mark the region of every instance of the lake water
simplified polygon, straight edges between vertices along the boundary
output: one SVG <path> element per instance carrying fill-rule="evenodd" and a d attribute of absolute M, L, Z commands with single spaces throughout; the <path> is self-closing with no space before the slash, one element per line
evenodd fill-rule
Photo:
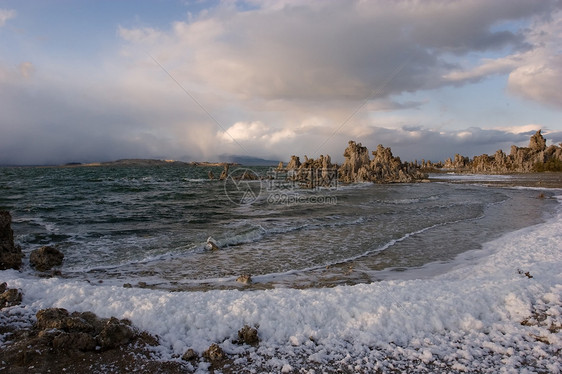
<path fill-rule="evenodd" d="M 176 291 L 223 289 L 244 289 L 332 287 L 390 279 L 412 278 L 443 271 L 454 264 L 458 254 L 479 249 L 482 244 L 511 231 L 540 222 L 556 206 L 554 200 L 538 198 L 537 190 L 487 186 L 473 177 L 468 183 L 452 183 L 455 178 L 442 182 L 386 185 L 364 184 L 346 185 L 333 183 L 331 187 L 307 189 L 289 183 L 267 179 L 278 175 L 267 167 L 253 167 L 250 172 L 266 178 L 254 181 L 208 180 L 208 171 L 220 176 L 221 168 L 181 165 L 163 166 L 0 168 L 0 207 L 12 213 L 15 239 L 27 255 L 34 249 L 46 245 L 55 246 L 66 255 L 61 271 L 63 277 L 107 284 L 139 286 Z M 250 274 L 253 280 L 250 285 L 235 281 L 241 274 Z M 205 247 L 210 236 L 220 249 L 212 252 Z M 25 261 L 24 272 L 34 272 Z"/>

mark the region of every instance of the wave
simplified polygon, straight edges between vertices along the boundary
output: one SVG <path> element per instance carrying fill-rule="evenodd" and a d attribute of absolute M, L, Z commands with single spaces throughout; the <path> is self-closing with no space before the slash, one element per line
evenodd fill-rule
<path fill-rule="evenodd" d="M 529 190 L 548 191 L 562 191 L 562 188 L 539 187 L 537 186 L 507 186 L 504 188 L 507 188 L 517 190 Z M 555 196 L 553 196 L 553 198 L 558 198 Z"/>
<path fill-rule="evenodd" d="M 265 229 L 259 225 L 257 225 L 245 231 L 237 233 L 233 235 L 226 238 L 219 239 L 215 241 L 217 245 L 221 248 L 243 244 L 252 243 L 256 242 L 262 239 L 267 233 Z"/>
<path fill-rule="evenodd" d="M 269 222 L 272 226 L 267 228 L 260 224 L 234 224 L 231 230 L 219 235 L 211 235 L 213 240 L 222 251 L 238 246 L 258 243 L 263 240 L 272 237 L 302 230 L 320 230 L 326 228 L 334 228 L 345 226 L 363 224 L 366 220 L 365 216 L 346 221 L 344 217 L 336 216 L 330 216 L 319 222 L 302 222 L 285 226 L 278 225 L 280 222 Z M 67 271 L 75 273 L 80 272 L 101 271 L 162 261 L 171 261 L 185 256 L 201 254 L 207 252 L 205 240 L 200 242 L 189 243 L 171 248 L 167 248 L 165 253 L 153 254 L 146 255 L 139 259 L 124 258 L 119 262 L 111 264 L 90 264 L 92 266 L 68 267 Z M 132 247 L 138 247 L 142 249 L 142 241 L 148 240 L 148 244 L 158 243 L 162 238 L 154 237 L 147 239 L 137 238 L 133 239 L 129 238 L 126 242 L 112 240 L 107 236 L 94 241 L 87 241 L 83 239 L 73 244 L 84 249 L 88 247 L 96 249 L 102 259 L 106 256 L 116 256 L 113 248 Z"/>
<path fill-rule="evenodd" d="M 65 272 L 74 274 L 113 270 L 138 265 L 149 264 L 155 262 L 168 261 L 173 260 L 185 255 L 187 253 L 196 253 L 204 251 L 197 246 L 187 245 L 187 246 L 175 248 L 175 249 L 164 253 L 148 255 L 139 259 L 123 259 L 119 262 L 111 264 L 106 263 L 102 265 L 98 263 L 94 264 L 77 266 L 69 266 L 65 268 Z M 112 251 L 108 249 L 107 253 L 112 253 Z"/>
<path fill-rule="evenodd" d="M 59 231 L 59 229 L 55 223 L 51 222 L 47 222 L 43 219 L 39 217 L 19 217 L 17 218 L 13 218 L 11 222 L 18 224 L 27 224 L 41 227 L 49 233 L 55 233 Z"/>
<path fill-rule="evenodd" d="M 413 236 L 418 235 L 441 226 L 454 224 L 465 221 L 480 219 L 482 216 L 478 217 L 444 222 L 428 226 L 421 229 L 409 232 L 395 239 L 393 239 L 375 248 L 370 249 L 362 253 L 339 260 L 296 269 L 291 269 L 286 271 L 252 275 L 252 278 L 258 283 L 266 283 L 271 282 L 278 278 L 283 278 L 288 276 L 321 270 L 330 267 L 344 264 L 390 249 L 395 245 Z M 187 279 L 182 281 L 183 284 L 227 283 L 236 281 L 237 276 L 228 276 L 226 277 L 216 277 L 193 279 Z M 279 233 L 294 230 L 302 229 L 303 227 L 298 228 L 294 227 L 290 228 L 276 229 L 275 231 Z M 363 222 L 365 218 L 359 218 L 347 224 L 359 224 Z M 272 232 L 264 229 L 260 234 L 264 236 Z M 238 235 L 238 240 L 242 237 Z M 335 225 L 341 225 L 340 222 Z M 234 238 L 232 241 L 237 242 Z"/>
<path fill-rule="evenodd" d="M 367 218 L 362 216 L 347 220 L 347 218 L 342 216 L 327 216 L 320 220 L 310 220 L 296 224 L 292 224 L 288 226 L 278 225 L 288 221 L 278 222 L 270 222 L 274 227 L 265 228 L 262 224 L 255 225 L 243 232 L 237 233 L 227 238 L 219 238 L 215 241 L 219 247 L 226 247 L 252 243 L 257 242 L 267 237 L 289 233 L 304 230 L 315 230 L 327 228 L 332 228 L 346 226 L 358 225 L 365 222 Z"/>
<path fill-rule="evenodd" d="M 204 183 L 213 183 L 217 181 L 210 180 L 209 178 L 208 178 L 182 178 L 182 181 L 187 182 Z"/>
<path fill-rule="evenodd" d="M 280 278 L 292 275 L 320 270 L 330 267 L 344 264 L 355 261 L 360 259 L 389 249 L 395 245 L 413 236 L 418 235 L 441 226 L 455 224 L 460 222 L 476 220 L 482 218 L 483 216 L 473 218 L 440 223 L 407 233 L 398 238 L 389 241 L 375 248 L 366 251 L 360 254 L 336 261 L 298 269 L 292 269 L 288 271 L 275 273 L 271 273 L 253 276 L 252 278 L 257 281 L 265 281 L 263 282 L 271 281 L 276 278 Z M 226 278 L 223 280 L 228 280 L 231 278 Z"/>
<path fill-rule="evenodd" d="M 488 181 L 503 181 L 510 180 L 514 178 L 512 175 L 483 174 L 459 174 L 452 172 L 454 173 L 438 174 L 430 174 L 428 179 L 447 180 L 465 180 Z"/>
<path fill-rule="evenodd" d="M 384 205 L 411 205 L 421 203 L 431 202 L 441 200 L 443 200 L 443 197 L 439 195 L 430 195 L 426 196 L 412 198 L 394 199 L 375 199 L 370 201 L 362 202 L 359 204 L 363 206 Z M 454 203 L 450 203 L 449 206 L 453 206 L 459 202 Z"/>

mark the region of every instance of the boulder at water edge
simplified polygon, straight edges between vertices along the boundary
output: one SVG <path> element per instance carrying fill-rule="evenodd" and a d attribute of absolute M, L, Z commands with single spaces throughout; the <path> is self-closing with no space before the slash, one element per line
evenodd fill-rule
<path fill-rule="evenodd" d="M 20 247 L 14 245 L 13 235 L 13 231 L 11 228 L 11 223 L 12 217 L 8 211 L 0 210 L 0 270 L 13 269 L 19 269 L 22 264 L 22 259 L 23 255 Z"/>
<path fill-rule="evenodd" d="M 53 247 L 45 246 L 40 248 L 33 251 L 30 256 L 30 263 L 36 270 L 41 271 L 45 271 L 49 270 L 53 267 L 61 265 L 64 257 L 63 253 Z"/>

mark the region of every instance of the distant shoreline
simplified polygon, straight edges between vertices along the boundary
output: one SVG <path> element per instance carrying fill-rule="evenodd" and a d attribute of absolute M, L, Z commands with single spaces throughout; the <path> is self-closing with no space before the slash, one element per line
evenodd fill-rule
<path fill-rule="evenodd" d="M 156 166 L 179 165 L 199 166 L 208 167 L 222 167 L 225 165 L 239 165 L 235 163 L 225 162 L 200 162 L 196 161 L 192 162 L 188 162 L 173 160 L 145 159 L 121 159 L 119 160 L 103 162 L 83 163 L 69 163 L 61 165 L 56 165 L 59 167 L 86 167 L 109 166 Z"/>
<path fill-rule="evenodd" d="M 193 166 L 210 167 L 224 167 L 224 165 L 235 166 L 241 165 L 239 163 L 231 162 L 218 162 L 196 161 L 189 162 L 173 160 L 147 159 L 120 159 L 120 160 L 100 162 L 92 162 L 88 163 L 72 162 L 63 164 L 49 165 L 0 165 L 0 168 L 31 168 L 35 167 L 40 168 L 65 168 L 88 167 L 113 166 L 156 166 L 179 165 Z"/>
<path fill-rule="evenodd" d="M 431 181 L 459 183 L 472 183 L 476 180 L 462 181 L 464 180 L 452 180 L 449 178 L 438 178 L 439 175 L 475 176 L 479 175 L 494 176 L 510 176 L 515 178 L 508 180 L 485 180 L 486 184 L 510 186 L 535 187 L 562 188 L 562 172 L 554 171 L 504 172 L 506 173 L 482 172 L 475 172 L 468 170 L 463 170 L 431 168 L 422 170 L 429 174 L 433 174 Z M 154 166 L 166 166 L 170 165 L 183 166 L 215 167 L 234 166 L 244 166 L 251 167 L 259 165 L 246 165 L 234 162 L 184 161 L 152 159 L 121 159 L 112 161 L 84 163 L 73 162 L 57 165 L 0 165 L 0 168 L 66 168 L 89 167 L 118 166 L 118 167 L 137 166 L 143 167 Z"/>
<path fill-rule="evenodd" d="M 481 183 L 489 186 L 504 187 L 552 188 L 562 188 L 562 172 L 536 172 L 490 173 L 456 172 L 450 171 L 432 171 L 429 178 L 431 182 L 441 182 L 467 184 Z M 484 178 L 467 178 L 471 176 L 481 176 Z M 458 180 L 453 177 L 458 175 Z M 495 176 L 499 178 L 496 179 L 492 178 Z M 508 177 L 504 179 L 498 177 Z"/>

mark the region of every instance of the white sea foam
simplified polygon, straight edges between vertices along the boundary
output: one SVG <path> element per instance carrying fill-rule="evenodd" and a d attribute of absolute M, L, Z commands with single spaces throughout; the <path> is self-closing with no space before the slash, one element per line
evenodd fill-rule
<path fill-rule="evenodd" d="M 512 175 L 485 174 L 473 174 L 459 173 L 449 172 L 451 173 L 439 174 L 430 174 L 429 177 L 431 179 L 436 179 L 443 180 L 441 179 L 454 180 L 459 180 L 490 181 L 504 181 L 513 179 Z"/>
<path fill-rule="evenodd" d="M 34 314 L 39 308 L 58 307 L 81 311 L 90 310 L 103 317 L 130 318 L 136 326 L 159 336 L 161 357 L 167 359 L 190 348 L 202 353 L 211 343 L 218 342 L 229 355 L 248 351 L 250 360 L 242 357 L 237 362 L 247 366 L 280 372 L 296 368 L 317 368 L 323 365 L 338 366 L 354 371 L 410 367 L 420 371 L 445 370 L 463 372 L 512 372 L 538 369 L 555 373 L 562 369 L 562 359 L 555 353 L 562 348 L 561 334 L 548 331 L 551 325 L 560 325 L 562 312 L 562 208 L 548 222 L 510 233 L 483 246 L 488 256 L 473 259 L 466 265 L 432 278 L 382 282 L 324 289 L 280 289 L 246 292 L 234 290 L 222 291 L 170 293 L 163 291 L 88 284 L 84 282 L 59 279 L 40 279 L 11 270 L 0 273 L 9 286 L 23 289 L 23 306 L 8 308 L 8 312 Z M 259 325 L 260 344 L 258 348 L 240 347 L 230 342 L 244 324 Z M 546 313 L 547 321 L 527 327 L 520 323 L 531 317 L 533 313 Z M 200 368 L 203 372 L 207 366 L 203 364 Z M 527 271 L 533 278 L 524 276 Z"/>

